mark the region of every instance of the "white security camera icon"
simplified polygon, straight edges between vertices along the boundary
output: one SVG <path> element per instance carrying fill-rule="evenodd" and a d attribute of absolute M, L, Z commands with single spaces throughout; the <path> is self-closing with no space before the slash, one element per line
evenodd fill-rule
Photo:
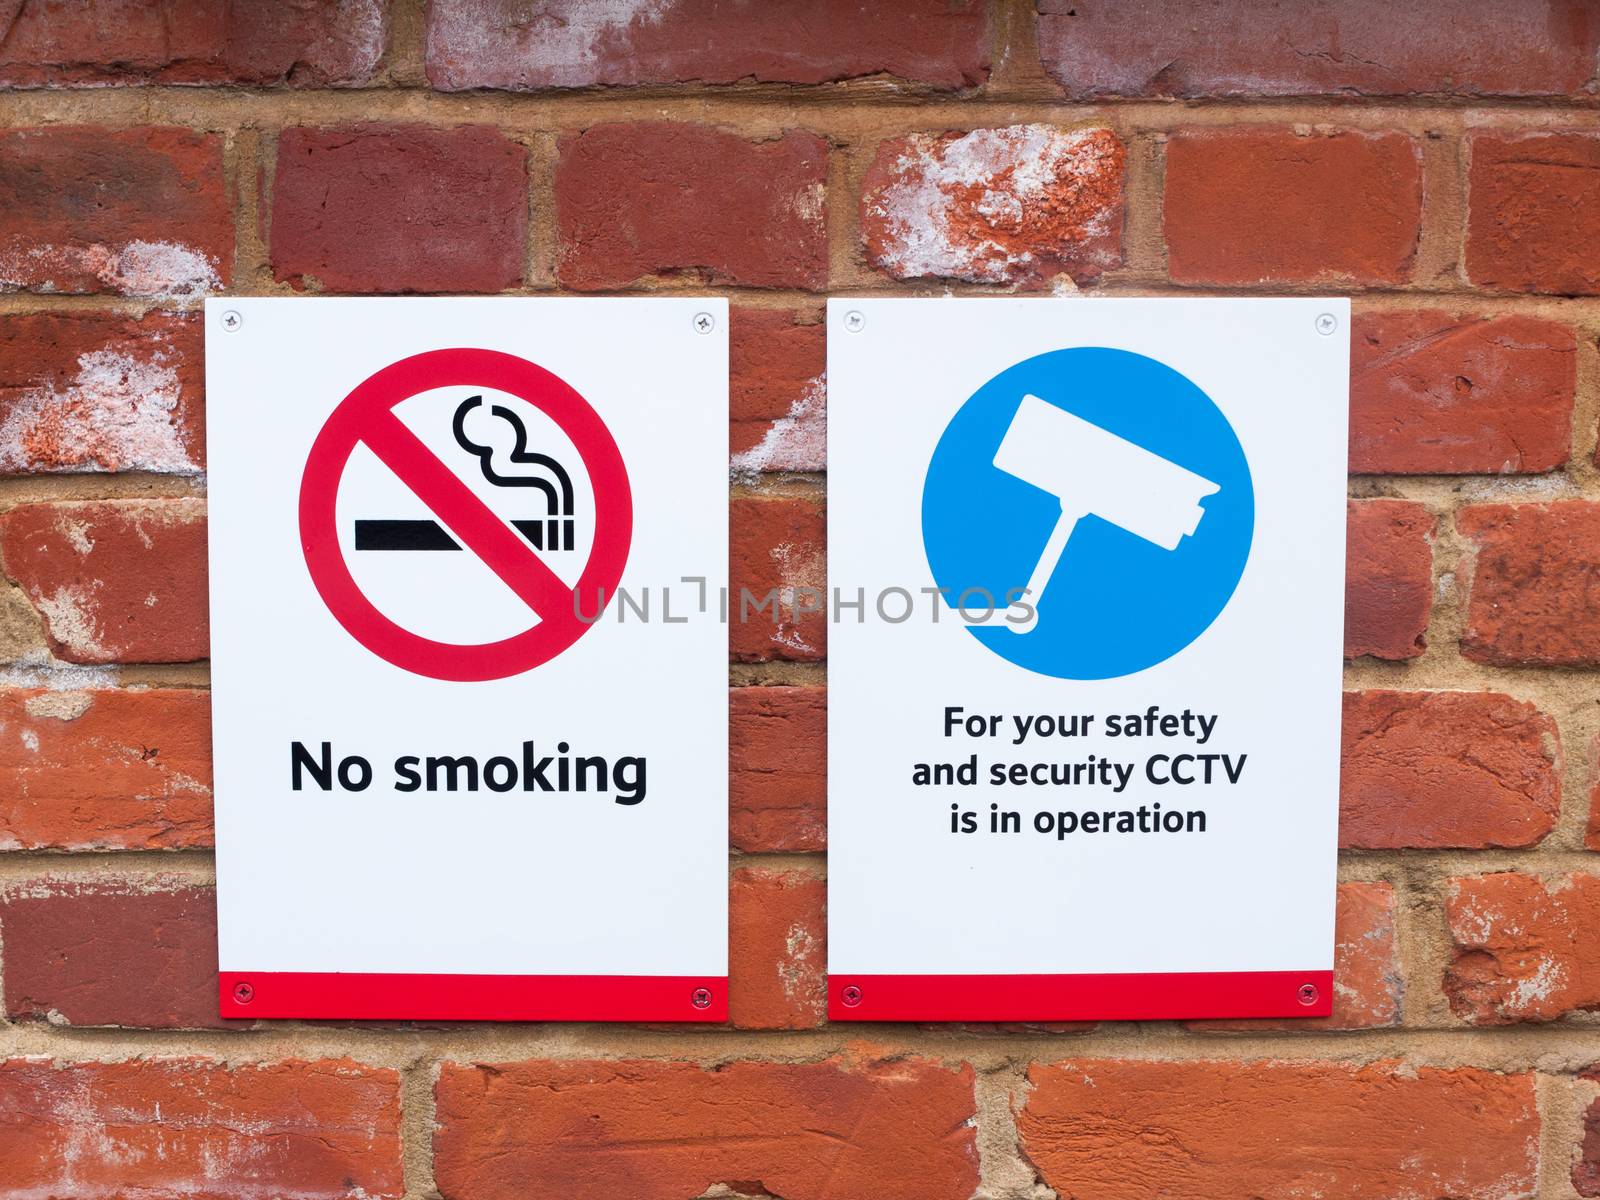
<path fill-rule="evenodd" d="M 1194 533 L 1205 513 L 1198 501 L 1219 491 L 1221 486 L 1032 394 L 1024 397 L 993 459 L 995 467 L 1059 498 L 1061 513 L 1028 580 L 1026 597 L 1031 610 L 1007 623 L 1014 632 L 1025 633 L 1036 627 L 1039 603 L 1078 520 L 1092 514 L 1169 551 L 1175 549 L 1183 537 Z"/>

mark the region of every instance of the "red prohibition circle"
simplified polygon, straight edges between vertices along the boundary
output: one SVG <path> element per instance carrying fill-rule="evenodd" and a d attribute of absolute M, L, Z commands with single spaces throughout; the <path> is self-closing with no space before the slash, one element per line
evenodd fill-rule
<path fill-rule="evenodd" d="M 305 466 L 299 498 L 299 524 L 304 555 L 314 585 L 333 616 L 361 645 L 398 668 L 437 679 L 472 682 L 504 678 L 536 668 L 566 650 L 594 623 L 619 582 L 631 544 L 633 507 L 627 472 L 617 445 L 600 417 L 578 392 L 551 372 L 513 355 L 484 349 L 458 348 L 419 353 L 383 368 L 358 385 L 335 408 L 315 440 Z M 463 645 L 424 638 L 389 619 L 360 591 L 338 540 L 335 508 L 339 483 L 357 443 L 366 444 L 455 534 L 465 552 L 477 554 L 539 616 L 539 623 L 514 636 L 490 643 Z M 594 541 L 577 585 L 569 590 L 523 539 L 476 497 L 393 412 L 396 406 L 422 392 L 457 384 L 496 390 L 521 398 L 553 419 L 573 442 L 589 475 L 596 508 Z"/>

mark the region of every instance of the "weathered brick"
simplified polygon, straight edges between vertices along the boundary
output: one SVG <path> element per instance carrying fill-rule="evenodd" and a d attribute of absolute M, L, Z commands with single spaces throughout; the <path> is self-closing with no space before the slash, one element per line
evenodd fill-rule
<path fill-rule="evenodd" d="M 1234 0 L 1223 6 L 1205 0 L 1039 0 L 1039 50 L 1047 71 L 1072 96 L 1177 96 L 1367 95 L 1538 96 L 1588 94 L 1600 45 L 1600 21 L 1587 5 L 1563 0 L 1409 0 L 1343 0 L 1307 5 L 1268 0 Z"/>
<path fill-rule="evenodd" d="M 1243 285 L 1272 283 L 1397 284 L 1408 279 L 1421 227 L 1421 157 L 1416 143 L 1405 134 L 1349 131 L 1298 131 L 1277 126 L 1226 130 L 1194 130 L 1177 133 L 1167 141 L 1164 216 L 1170 277 L 1181 282 Z"/>
<path fill-rule="evenodd" d="M 582 291 L 624 287 L 652 275 L 685 276 L 711 284 L 821 289 L 828 278 L 825 221 L 827 144 L 814 134 L 791 130 L 772 140 L 757 141 L 705 126 L 670 121 L 600 125 L 562 139 L 555 181 L 560 283 Z"/>
<path fill-rule="evenodd" d="M 0 849 L 167 849 L 210 846 L 212 839 L 212 784 L 209 692 L 183 689 L 51 691 L 29 688 L 0 690 Z"/>
<path fill-rule="evenodd" d="M 1533 1076 L 1471 1068 L 1442 1069 L 1383 1061 L 1363 1066 L 1316 1062 L 1077 1060 L 1028 1070 L 1032 1090 L 1017 1117 L 1022 1149 L 1045 1185 L 1076 1200 L 1143 1200 L 1156 1193 L 1190 1200 L 1284 1199 L 1334 1194 L 1346 1200 L 1382 1200 L 1399 1195 L 1439 1197 L 1532 1195 L 1537 1187 L 1540 1122 Z"/>
<path fill-rule="evenodd" d="M 21 884 L 0 896 L 0 931 L 3 935 L 5 1005 L 12 1020 L 49 1020 L 58 1024 L 155 1028 L 204 1028 L 231 1025 L 218 1017 L 217 934 L 214 891 L 209 887 L 171 886 L 117 880 L 82 883 L 67 881 Z"/>
<path fill-rule="evenodd" d="M 1587 1197 L 1600 1196 L 1600 1098 L 1590 1102 L 1583 1115 L 1582 1137 L 1579 1148 L 1579 1155 L 1572 1168 L 1572 1185 L 1579 1195 Z"/>
<path fill-rule="evenodd" d="M 519 90 L 689 82 L 727 84 L 744 81 L 815 84 L 882 74 L 943 88 L 971 86 L 988 78 L 989 56 L 984 4 L 977 0 L 879 0 L 864 7 L 855 0 L 788 0 L 783 4 L 745 3 L 740 0 L 678 0 L 671 4 L 597 4 L 590 0 L 547 0 L 532 18 L 521 0 L 431 0 L 428 11 L 426 52 L 428 80 L 440 90 L 495 88 Z"/>
<path fill-rule="evenodd" d="M 1467 507 L 1456 513 L 1456 528 L 1477 547 L 1461 653 L 1476 661 L 1496 665 L 1583 666 L 1600 665 L 1600 610 L 1592 600 L 1600 579 L 1600 504 L 1579 499 L 1541 504 L 1486 504 Z"/>
<path fill-rule="evenodd" d="M 1284 1019 L 1239 1019 L 1188 1022 L 1191 1028 L 1208 1031 L 1244 1032 L 1264 1030 L 1299 1031 L 1366 1029 L 1398 1024 L 1403 986 L 1395 943 L 1395 894 L 1390 883 L 1357 881 L 1338 884 L 1336 913 L 1333 1010 L 1329 1017 Z"/>
<path fill-rule="evenodd" d="M 826 688 L 801 686 L 795 687 L 739 687 L 730 691 L 730 840 L 735 849 L 748 853 L 821 851 L 826 845 Z"/>
<path fill-rule="evenodd" d="M 806 1064 L 736 1061 L 710 1069 L 686 1062 L 608 1060 L 443 1066 L 436 1091 L 435 1176 L 442 1195 L 480 1200 L 565 1200 L 572 1196 L 692 1197 L 724 1183 L 736 1192 L 781 1196 L 788 1200 L 827 1200 L 867 1194 L 886 1200 L 967 1200 L 978 1184 L 973 1071 L 906 1057 L 886 1064 L 840 1059 Z"/>
<path fill-rule="evenodd" d="M 820 471 L 825 468 L 826 442 L 825 328 L 818 320 L 803 321 L 794 312 L 737 306 L 731 310 L 729 335 L 730 445 L 734 474 L 753 477 L 764 471 Z"/>
<path fill-rule="evenodd" d="M 1044 125 L 1019 125 L 941 134 L 915 134 L 881 144 L 863 182 L 861 225 L 867 256 L 875 267 L 901 279 L 936 277 L 984 283 L 1038 283 L 1064 272 L 1083 282 L 1121 263 L 1125 151 L 1117 137 L 1106 129 L 1067 131 Z"/>
<path fill-rule="evenodd" d="M 1600 1008 L 1600 876 L 1572 873 L 1547 882 L 1516 872 L 1452 879 L 1445 908 L 1455 951 L 1443 984 L 1454 1013 L 1483 1025 L 1552 1020 L 1573 1012 Z"/>
<path fill-rule="evenodd" d="M 730 650 L 735 661 L 817 661 L 826 656 L 827 612 L 824 511 L 819 502 L 803 497 L 736 497 L 730 504 Z"/>
<path fill-rule="evenodd" d="M 1600 295 L 1600 258 L 1593 249 L 1600 237 L 1600 135 L 1567 133 L 1530 133 L 1511 136 L 1479 134 L 1470 140 L 1469 212 L 1466 245 L 1466 268 L 1471 281 L 1479 286 L 1513 291 L 1571 295 Z M 1600 26 L 1600 13 L 1590 11 L 1590 20 Z"/>
<path fill-rule="evenodd" d="M 306 1197 L 353 1200 L 402 1197 L 403 1192 L 398 1073 L 345 1060 L 267 1062 L 234 1066 L 199 1058 L 135 1058 L 120 1062 L 52 1062 L 41 1058 L 0 1061 L 0 1177 L 13 1197 L 137 1196 L 144 1200 L 219 1200 L 241 1196 Z"/>
<path fill-rule="evenodd" d="M 1555 722 L 1533 705 L 1496 693 L 1371 691 L 1344 695 L 1340 845 L 1356 849 L 1525 847 L 1537 844 L 1554 828 L 1560 805 L 1561 754 Z"/>
<path fill-rule="evenodd" d="M 137 84 L 235 84 L 313 87 L 357 85 L 369 81 L 384 51 L 387 7 L 381 0 L 275 0 L 271 3 L 229 3 L 225 0 L 163 0 L 159 3 L 122 0 L 80 0 L 74 3 L 20 3 L 10 6 L 10 24 L 0 48 L 0 87 L 96 87 Z"/>
<path fill-rule="evenodd" d="M 1345 656 L 1352 659 L 1364 655 L 1400 661 L 1423 654 L 1433 595 L 1431 542 L 1436 521 L 1421 503 L 1382 499 L 1348 502 L 1346 581 Z"/>
<path fill-rule="evenodd" d="M 172 128 L 53 127 L 0 132 L 0 292 L 20 290 L 73 293 L 111 292 L 144 297 L 192 297 L 224 287 L 231 277 L 234 245 L 231 206 L 224 179 L 220 137 Z"/>
<path fill-rule="evenodd" d="M 152 312 L 141 319 L 109 314 L 24 314 L 0 318 L 0 473 L 20 474 L 39 472 L 142 471 L 199 474 L 204 461 L 203 361 L 198 320 Z"/>
<path fill-rule="evenodd" d="M 1568 462 L 1576 383 L 1576 340 L 1568 325 L 1522 315 L 1456 318 L 1440 311 L 1359 314 L 1355 319 L 1352 344 L 1350 468 L 1355 474 L 1496 474 L 1550 471 Z"/>
<path fill-rule="evenodd" d="M 748 868 L 736 871 L 731 880 L 729 945 L 730 963 L 729 1005 L 732 1025 L 746 1029 L 804 1029 L 821 1025 L 826 1014 L 825 881 L 799 872 Z"/>
<path fill-rule="evenodd" d="M 74 663 L 181 662 L 206 658 L 209 645 L 204 500 L 180 499 L 43 503 L 18 506 L 0 515 L 0 553 L 7 575 L 22 588 L 42 616 L 52 648 L 59 657 Z"/>
<path fill-rule="evenodd" d="M 495 129 L 479 126 L 440 128 L 411 125 L 359 125 L 340 128 L 290 128 L 279 135 L 272 195 L 269 246 L 274 276 L 301 288 L 314 284 L 331 292 L 495 292 L 522 283 L 528 219 L 526 151 Z"/>

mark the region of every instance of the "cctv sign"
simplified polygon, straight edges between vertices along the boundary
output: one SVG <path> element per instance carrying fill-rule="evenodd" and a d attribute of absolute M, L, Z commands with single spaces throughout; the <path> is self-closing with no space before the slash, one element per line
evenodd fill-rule
<path fill-rule="evenodd" d="M 1063 299 L 832 300 L 829 309 L 829 578 L 836 618 L 829 645 L 829 1014 L 836 1020 L 1025 1020 L 1320 1016 L 1331 1012 L 1342 640 L 1349 314 L 1346 300 Z"/>
<path fill-rule="evenodd" d="M 716 604 L 684 605 L 683 595 L 717 596 L 726 579 L 727 315 L 724 301 L 600 299 L 232 299 L 207 302 L 209 524 L 221 1014 L 233 1017 L 713 1021 L 726 1019 L 726 636 Z M 669 615 L 647 597 L 678 584 L 678 606 Z"/>

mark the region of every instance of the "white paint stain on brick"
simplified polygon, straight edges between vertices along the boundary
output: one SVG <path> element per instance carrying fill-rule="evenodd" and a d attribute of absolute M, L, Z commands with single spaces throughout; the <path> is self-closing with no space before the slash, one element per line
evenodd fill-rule
<path fill-rule="evenodd" d="M 907 139 L 908 148 L 895 163 L 893 181 L 869 197 L 868 214 L 879 221 L 887 234 L 876 260 L 882 268 L 901 278 L 938 277 L 993 283 L 1011 282 L 1031 272 L 1042 254 L 1052 257 L 1106 235 L 1120 203 L 1117 199 L 1073 213 L 1078 186 L 1117 170 L 1121 147 L 1102 130 L 1066 132 L 1043 124 L 976 130 L 952 139 L 920 133 Z M 1114 249 L 1091 252 L 1089 264 L 1104 267 L 1116 261 Z"/>
<path fill-rule="evenodd" d="M 792 1004 L 814 1004 L 817 999 L 811 960 L 818 948 L 818 939 L 806 925 L 796 922 L 787 930 L 785 941 L 786 954 L 776 966 L 784 997 Z"/>
<path fill-rule="evenodd" d="M 356 9 L 357 15 L 347 27 L 351 29 L 351 40 L 356 52 L 347 73 L 331 81 L 334 86 L 355 86 L 367 81 L 381 60 L 387 37 L 387 7 L 383 0 L 341 0 L 340 9 Z M 342 18 L 338 23 L 345 26 Z"/>
<path fill-rule="evenodd" d="M 775 640 L 793 650 L 805 653 L 817 653 L 817 648 L 802 636 L 798 622 L 804 613 L 823 611 L 827 602 L 825 591 L 825 568 L 822 556 L 815 548 L 802 549 L 787 541 L 770 550 L 771 558 L 778 568 L 779 581 Z"/>
<path fill-rule="evenodd" d="M 87 275 L 105 288 L 124 295 L 159 300 L 194 300 L 221 288 L 218 261 L 198 249 L 173 242 L 134 241 L 118 247 L 99 244 L 83 246 L 46 244 L 11 248 L 0 253 L 0 290 L 31 290 L 48 293 L 79 289 L 61 284 L 61 279 L 78 280 Z"/>
<path fill-rule="evenodd" d="M 23 689 L 42 689 L 47 691 L 73 693 L 118 686 L 119 674 L 117 668 L 61 663 L 56 660 L 39 660 L 23 661 L 0 668 L 0 687 Z M 129 690 L 144 690 L 137 686 Z"/>
<path fill-rule="evenodd" d="M 824 375 L 811 380 L 785 416 L 772 423 L 756 445 L 732 457 L 730 474 L 737 480 L 752 482 L 764 471 L 813 471 L 824 469 L 826 452 L 826 388 Z"/>
<path fill-rule="evenodd" d="M 53 639 L 68 648 L 76 655 L 92 658 L 108 657 L 110 652 L 103 642 L 101 625 L 95 614 L 94 592 L 100 586 L 97 582 L 92 584 L 75 584 L 59 587 L 51 595 L 40 597 L 37 604 Z"/>
<path fill-rule="evenodd" d="M 522 6 L 523 12 L 508 22 L 506 5 L 491 0 L 460 0 L 439 6 L 429 25 L 428 57 L 437 85 L 449 88 L 537 86 L 568 87 L 589 85 L 602 47 L 626 56 L 631 30 L 659 22 L 674 6 L 674 0 L 554 0 Z M 471 64 L 469 71 L 456 73 L 457 62 Z"/>
<path fill-rule="evenodd" d="M 1534 969 L 1526 976 L 1518 980 L 1507 996 L 1507 1002 L 1503 1007 L 1510 1015 L 1520 1015 L 1548 1000 L 1567 980 L 1567 970 L 1558 962 L 1549 956 L 1541 955 Z"/>
<path fill-rule="evenodd" d="M 39 719 L 51 719 L 67 722 L 80 718 L 94 704 L 91 691 L 81 690 L 67 691 L 47 691 L 28 697 L 24 703 L 24 709 L 29 715 Z"/>

